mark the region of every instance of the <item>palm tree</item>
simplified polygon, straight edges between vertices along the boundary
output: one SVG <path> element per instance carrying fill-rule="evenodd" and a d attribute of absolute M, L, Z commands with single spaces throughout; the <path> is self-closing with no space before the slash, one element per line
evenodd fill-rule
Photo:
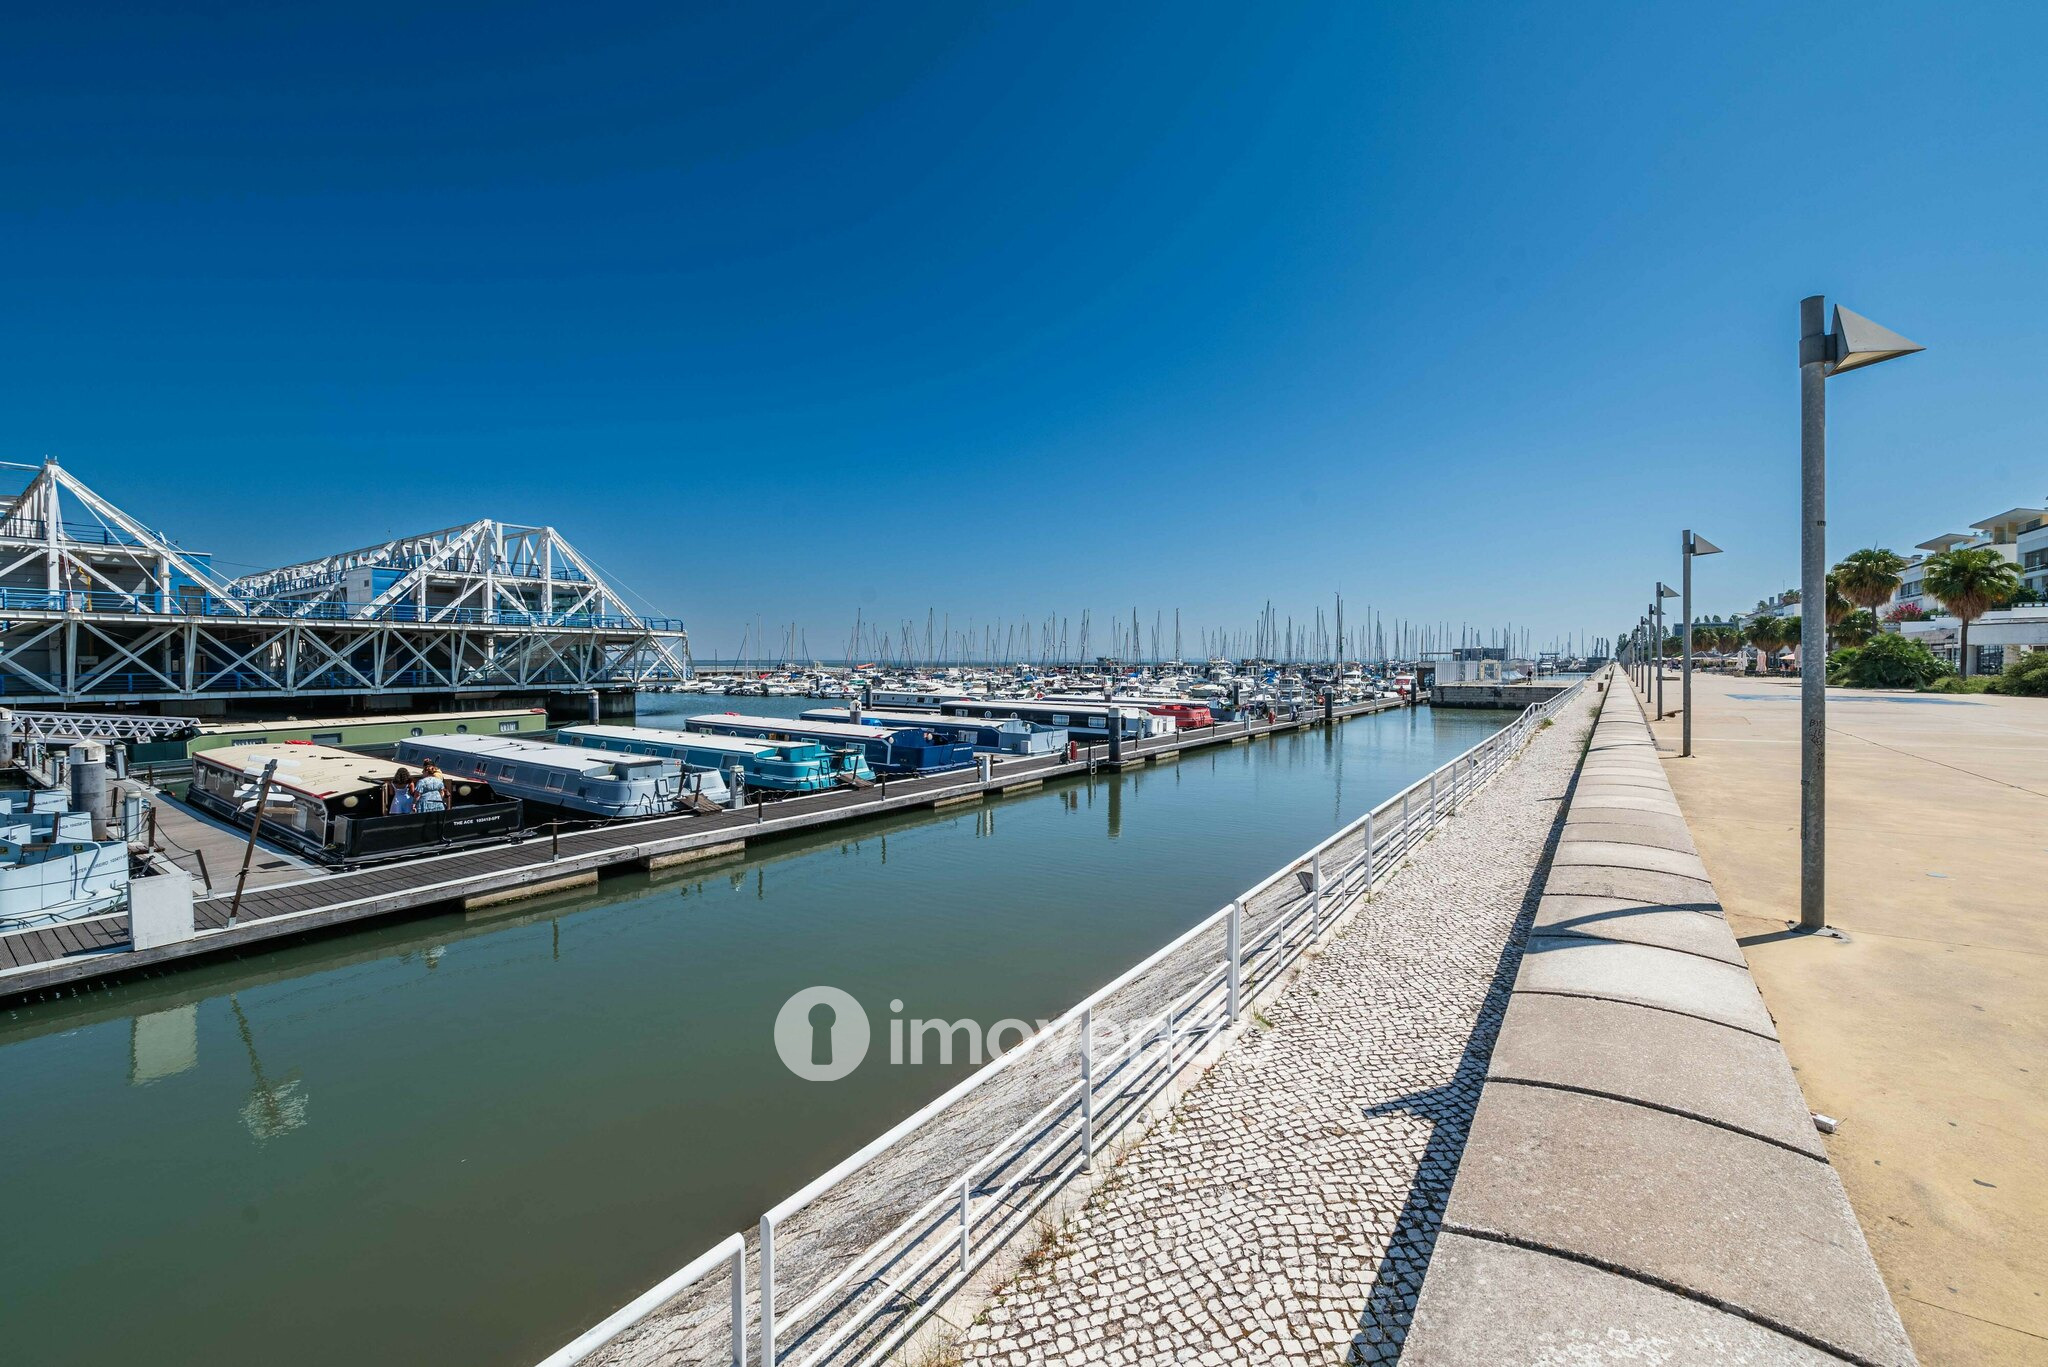
<path fill-rule="evenodd" d="M 1968 625 L 1989 610 L 2005 605 L 2021 586 L 2017 570 L 1994 547 L 1958 548 L 1931 556 L 1925 565 L 1925 591 L 1937 598 L 1960 623 L 1959 654 L 1961 676 L 1969 677 Z"/>
<path fill-rule="evenodd" d="M 1858 607 L 1874 610 L 1890 598 L 1901 582 L 1901 573 L 1908 563 L 1893 551 L 1879 548 L 1867 548 L 1851 553 L 1836 566 L 1833 575 L 1842 595 Z"/>
<path fill-rule="evenodd" d="M 1763 659 L 1766 673 L 1773 657 L 1773 652 L 1788 639 L 1785 619 L 1771 614 L 1764 614 L 1755 617 L 1748 623 L 1744 633 L 1747 642 L 1758 650 Z"/>
<path fill-rule="evenodd" d="M 1881 629 L 1874 613 L 1867 609 L 1858 609 L 1844 617 L 1837 626 L 1834 636 L 1840 645 L 1848 647 L 1859 647 L 1869 641 Z"/>

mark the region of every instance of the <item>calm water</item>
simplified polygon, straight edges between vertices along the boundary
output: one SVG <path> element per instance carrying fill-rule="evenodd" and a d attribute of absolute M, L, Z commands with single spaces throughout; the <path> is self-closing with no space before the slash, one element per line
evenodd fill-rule
<path fill-rule="evenodd" d="M 897 997 L 909 1016 L 1052 1016 L 1279 863 L 1503 723 L 1505 714 L 1416 710 L 1206 753 L 1166 766 L 1059 785 L 979 810 L 881 820 L 691 871 L 608 880 L 599 891 L 365 931 L 0 1016 L 0 1318 L 9 1362 L 528 1364 L 853 1149 L 954 1079 L 948 1070 L 868 1064 L 838 1084 L 801 1083 L 778 1063 L 770 1024 L 787 996 L 817 982 L 847 988 L 879 1019 Z M 649 698 L 642 714 L 797 708 L 798 700 Z"/>

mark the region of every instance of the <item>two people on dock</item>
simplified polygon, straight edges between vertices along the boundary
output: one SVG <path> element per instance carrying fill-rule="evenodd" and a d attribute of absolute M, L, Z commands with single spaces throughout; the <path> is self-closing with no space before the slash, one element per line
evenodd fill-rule
<path fill-rule="evenodd" d="M 447 784 L 436 763 L 430 759 L 423 763 L 420 777 L 416 781 L 407 768 L 401 766 L 385 785 L 384 808 L 387 816 L 446 811 L 447 807 Z"/>

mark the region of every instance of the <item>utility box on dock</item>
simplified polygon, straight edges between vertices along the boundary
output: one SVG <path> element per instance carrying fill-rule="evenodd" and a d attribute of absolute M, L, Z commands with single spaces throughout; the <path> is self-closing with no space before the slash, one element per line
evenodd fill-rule
<path fill-rule="evenodd" d="M 181 869 L 160 867 L 154 875 L 134 878 L 130 884 L 130 929 L 131 949 L 139 951 L 191 940 L 194 934 L 192 878 Z"/>

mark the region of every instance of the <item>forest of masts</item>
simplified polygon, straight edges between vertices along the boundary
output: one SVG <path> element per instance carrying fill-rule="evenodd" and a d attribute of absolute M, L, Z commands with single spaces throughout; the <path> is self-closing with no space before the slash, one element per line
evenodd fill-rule
<path fill-rule="evenodd" d="M 1320 607 L 1301 619 L 1277 613 L 1270 600 L 1246 628 L 1183 626 L 1180 610 L 1156 610 L 1148 628 L 1135 608 L 1100 625 L 1086 609 L 1075 619 L 1056 614 L 968 623 L 956 630 L 948 614 L 929 609 L 922 623 L 906 618 L 891 626 L 858 614 L 844 642 L 834 641 L 830 658 L 846 663 L 917 669 L 960 665 L 1057 667 L 1092 664 L 1104 658 L 1128 664 L 1157 664 L 1194 659 L 1262 660 L 1288 663 L 1385 665 L 1415 661 L 1457 647 L 1505 648 L 1509 659 L 1537 659 L 1538 644 L 1529 628 L 1391 619 L 1368 605 L 1361 622 L 1347 623 L 1342 596 L 1329 614 Z M 769 629 L 759 618 L 746 629 L 731 661 L 783 666 L 822 662 L 812 651 L 807 631 L 795 622 Z M 1574 635 L 1541 644 L 1542 656 L 1598 656 L 1604 643 Z"/>

